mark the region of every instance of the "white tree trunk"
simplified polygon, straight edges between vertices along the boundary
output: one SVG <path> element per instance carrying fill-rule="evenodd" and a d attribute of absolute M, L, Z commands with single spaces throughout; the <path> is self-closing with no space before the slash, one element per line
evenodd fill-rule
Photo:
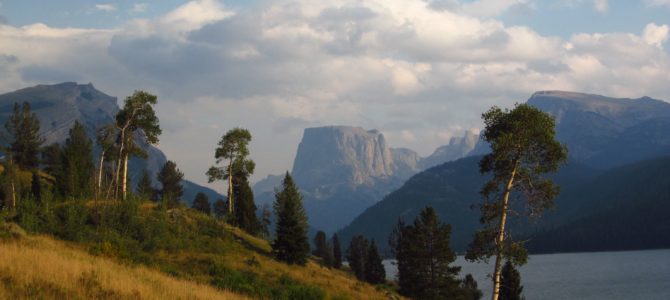
<path fill-rule="evenodd" d="M 513 184 L 517 169 L 518 162 L 516 162 L 513 169 L 508 182 L 505 188 L 503 199 L 503 204 L 501 210 L 501 214 L 499 226 L 499 231 L 498 235 L 496 239 L 496 257 L 494 271 L 494 284 L 493 289 L 492 300 L 498 300 L 500 291 L 501 268 L 502 260 L 502 249 L 504 240 L 506 220 L 509 202 L 509 195 Z"/>
<path fill-rule="evenodd" d="M 229 172 L 228 181 L 229 187 L 228 192 L 229 212 L 229 217 L 232 217 L 233 212 L 234 208 L 233 203 L 233 198 L 232 179 L 232 159 L 230 160 L 228 171 Z"/>
<path fill-rule="evenodd" d="M 123 179 L 122 186 L 122 193 L 123 200 L 126 200 L 127 196 L 127 184 L 128 164 L 128 154 L 126 153 L 124 157 Z"/>
<path fill-rule="evenodd" d="M 102 182 L 102 178 L 104 162 L 104 156 L 105 152 L 104 148 L 101 152 L 100 158 L 97 184 L 96 197 L 96 201 L 99 197 L 99 195 L 101 191 Z"/>

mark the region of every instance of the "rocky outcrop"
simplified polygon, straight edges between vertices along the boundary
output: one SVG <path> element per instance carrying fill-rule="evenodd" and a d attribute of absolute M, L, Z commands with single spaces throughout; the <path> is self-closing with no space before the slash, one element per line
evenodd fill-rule
<path fill-rule="evenodd" d="M 463 137 L 452 137 L 448 145 L 445 145 L 438 148 L 429 156 L 421 160 L 419 164 L 421 169 L 426 169 L 437 165 L 464 157 L 474 149 L 479 139 L 479 135 L 475 134 L 470 131 L 466 131 Z"/>

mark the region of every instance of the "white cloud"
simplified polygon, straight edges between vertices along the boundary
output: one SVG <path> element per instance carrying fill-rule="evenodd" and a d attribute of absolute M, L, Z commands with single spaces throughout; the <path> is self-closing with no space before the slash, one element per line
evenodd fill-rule
<path fill-rule="evenodd" d="M 129 11 L 130 13 L 135 14 L 146 12 L 146 11 L 148 8 L 148 3 L 135 3 L 131 8 Z"/>
<path fill-rule="evenodd" d="M 662 48 L 664 43 L 668 40 L 668 37 L 670 29 L 668 25 L 662 25 L 660 26 L 653 23 L 649 23 L 644 29 L 643 34 L 643 38 L 645 42 L 649 44 L 657 47 Z"/>
<path fill-rule="evenodd" d="M 106 12 L 111 12 L 116 10 L 117 9 L 115 5 L 113 4 L 96 4 L 95 7 L 98 10 Z"/>

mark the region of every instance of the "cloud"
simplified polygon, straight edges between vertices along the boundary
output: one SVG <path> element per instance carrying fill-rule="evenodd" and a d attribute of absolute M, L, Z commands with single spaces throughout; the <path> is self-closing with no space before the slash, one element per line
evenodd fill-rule
<path fill-rule="evenodd" d="M 148 8 L 149 4 L 147 3 L 135 3 L 137 4 L 133 4 L 133 5 L 129 11 L 132 14 L 136 14 L 146 12 L 146 11 Z"/>
<path fill-rule="evenodd" d="M 650 6 L 670 6 L 670 0 L 647 0 L 647 4 Z"/>
<path fill-rule="evenodd" d="M 606 13 L 608 10 L 608 0 L 594 0 L 594 7 L 596 10 L 597 11 L 601 13 Z"/>
<path fill-rule="evenodd" d="M 668 25 L 662 25 L 660 26 L 653 23 L 649 23 L 644 29 L 643 34 L 643 38 L 645 42 L 649 44 L 657 47 L 662 49 L 664 44 L 668 39 L 670 29 Z"/>
<path fill-rule="evenodd" d="M 95 7 L 98 10 L 106 12 L 112 12 L 117 10 L 116 6 L 113 4 L 96 4 Z"/>

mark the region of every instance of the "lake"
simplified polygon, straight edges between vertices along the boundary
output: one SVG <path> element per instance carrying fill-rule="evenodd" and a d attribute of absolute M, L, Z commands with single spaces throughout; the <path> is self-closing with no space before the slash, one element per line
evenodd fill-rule
<path fill-rule="evenodd" d="M 626 299 L 665 300 L 670 299 L 670 249 L 660 250 L 578 253 L 532 255 L 527 264 L 519 268 L 524 294 L 528 300 L 543 299 L 596 299 L 621 300 Z M 490 298 L 492 282 L 486 275 L 493 272 L 492 265 L 472 263 L 465 261 L 463 257 L 459 256 L 454 265 L 462 267 L 460 278 L 469 273 L 473 275 L 484 295 L 483 299 Z M 397 269 L 392 260 L 384 260 L 388 279 L 394 279 Z"/>

